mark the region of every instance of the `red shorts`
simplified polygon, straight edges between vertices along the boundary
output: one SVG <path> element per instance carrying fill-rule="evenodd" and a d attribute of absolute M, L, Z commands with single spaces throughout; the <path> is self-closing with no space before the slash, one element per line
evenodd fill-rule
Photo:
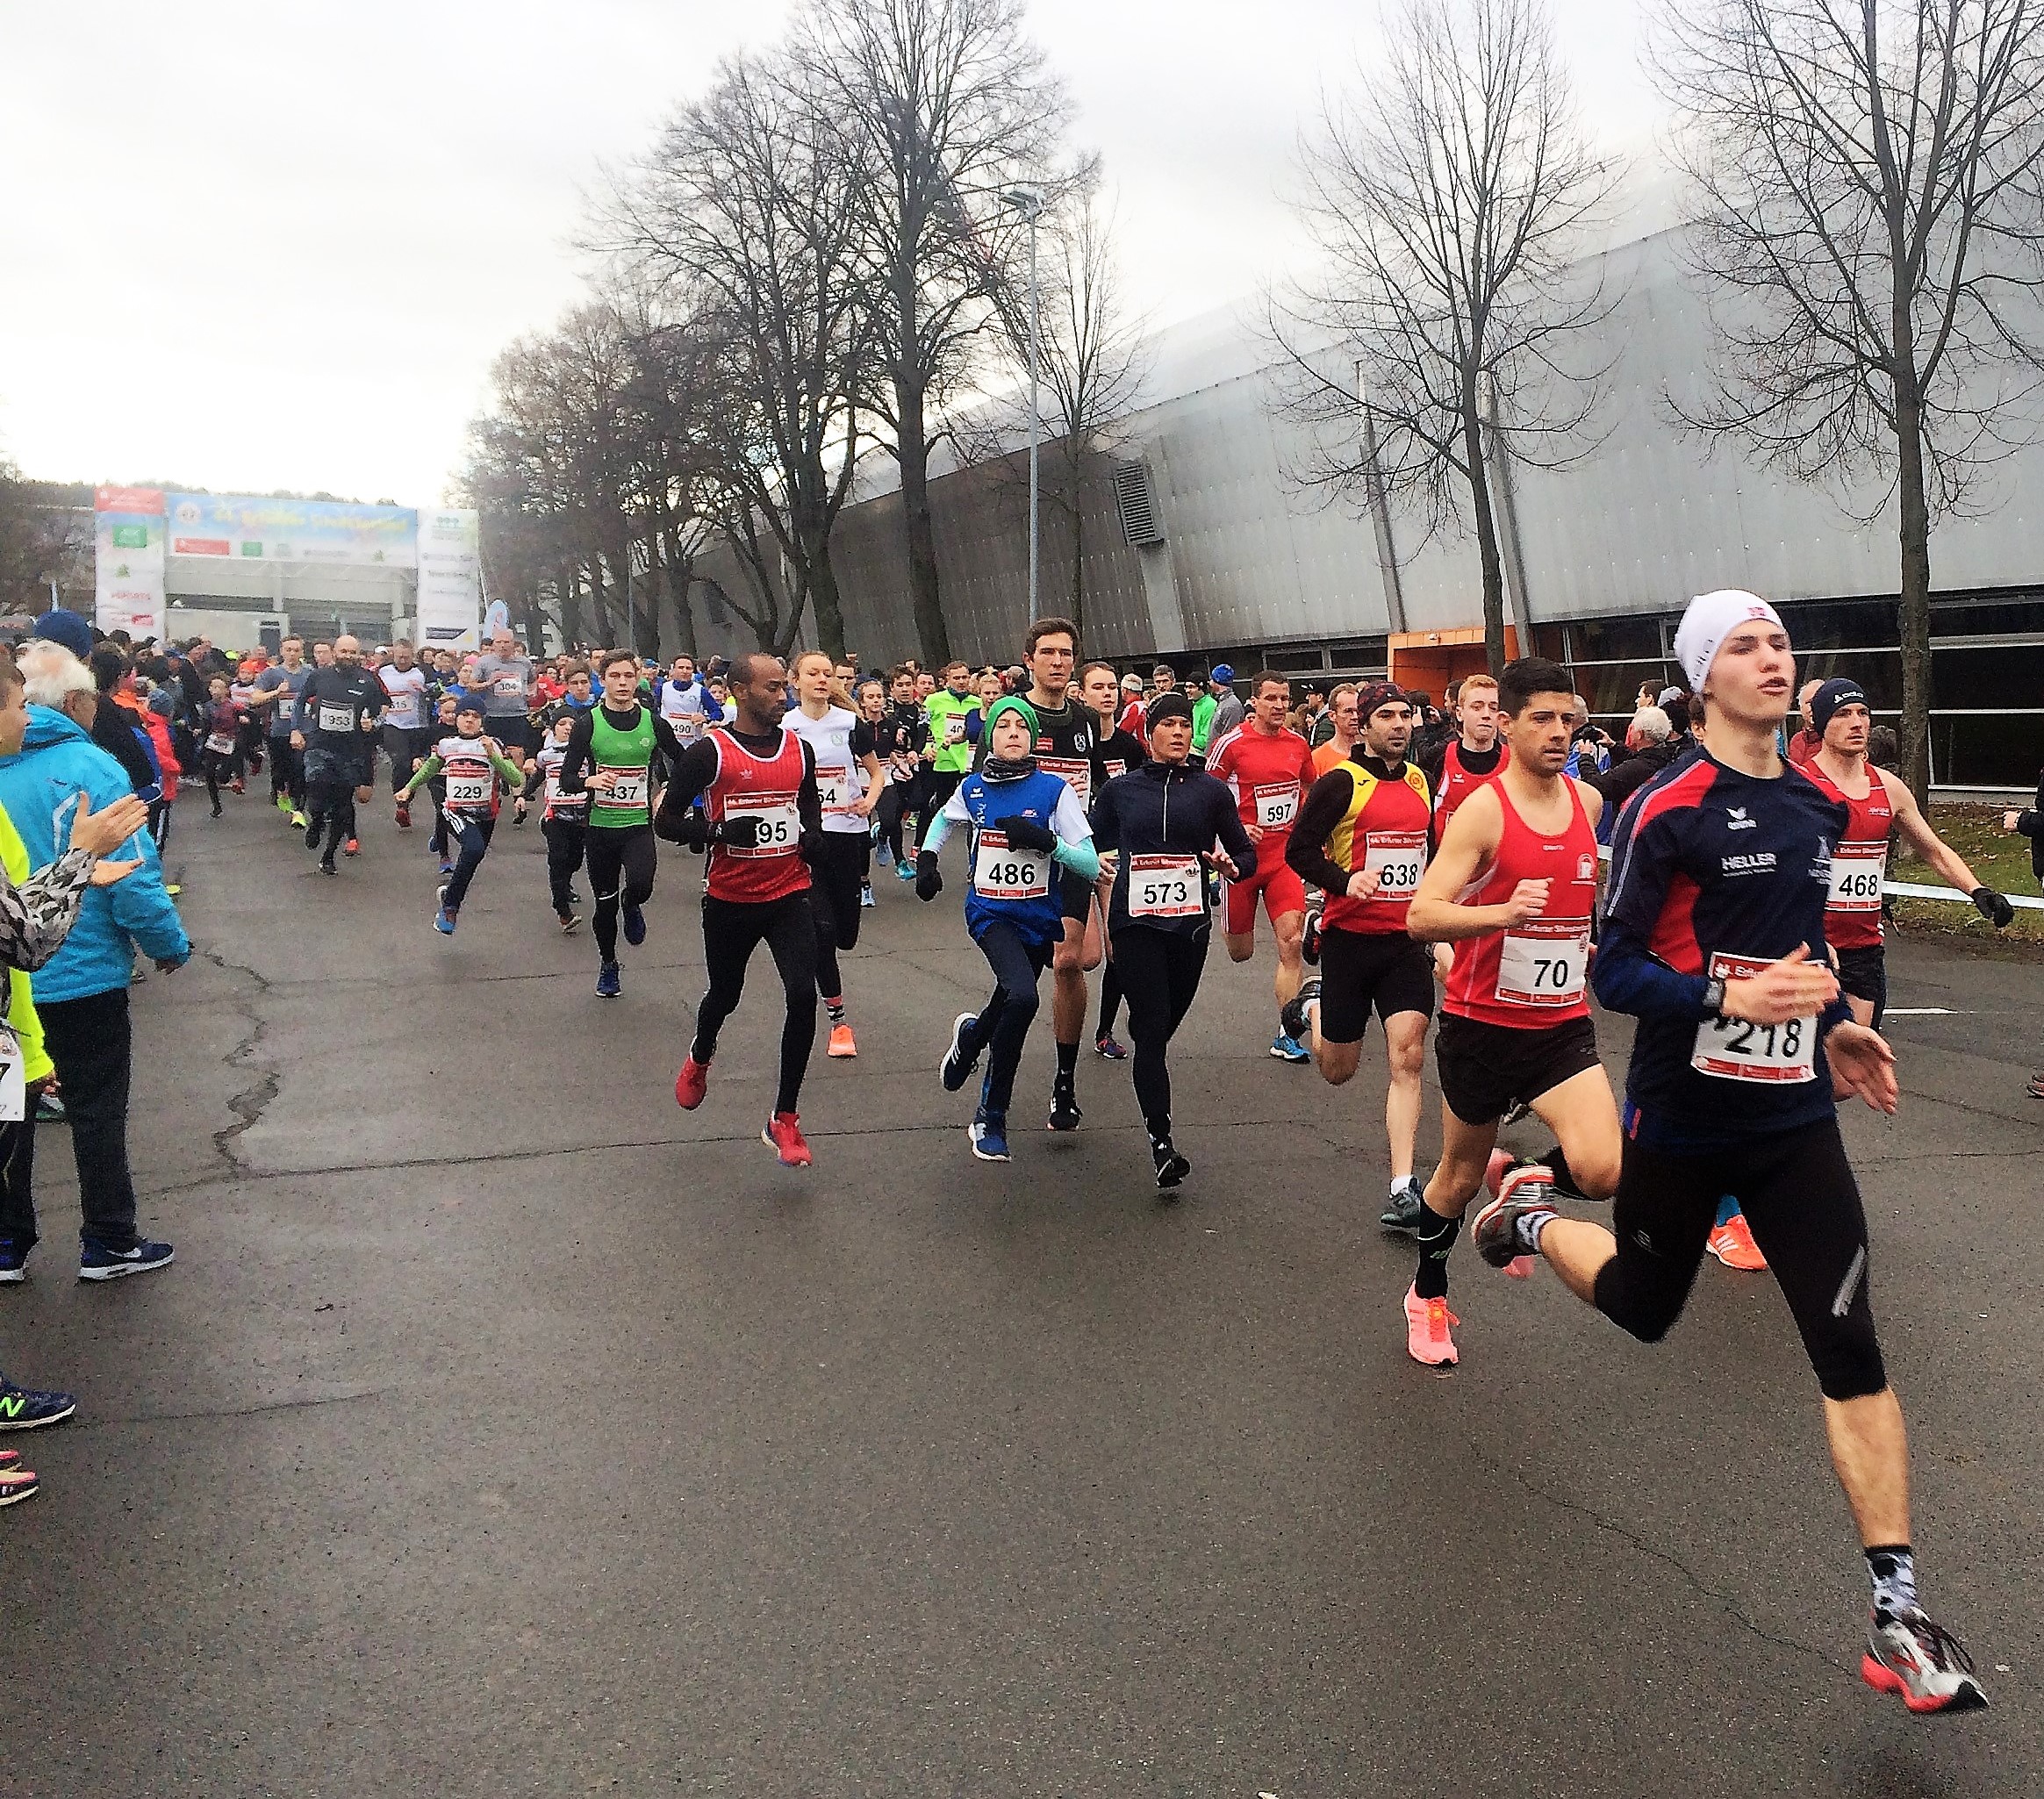
<path fill-rule="evenodd" d="M 1302 913 L 1305 908 L 1305 889 L 1301 877 L 1284 861 L 1280 845 L 1273 845 L 1275 854 L 1259 853 L 1259 869 L 1246 879 L 1226 883 L 1226 934 L 1232 936 L 1252 933 L 1258 897 L 1260 892 L 1266 915 L 1273 923 L 1287 913 Z"/>

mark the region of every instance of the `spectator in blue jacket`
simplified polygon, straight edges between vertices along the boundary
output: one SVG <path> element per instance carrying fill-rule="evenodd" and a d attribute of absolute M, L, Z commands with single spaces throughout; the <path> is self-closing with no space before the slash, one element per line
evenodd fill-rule
<path fill-rule="evenodd" d="M 90 889 L 63 947 L 32 978 L 34 997 L 71 1122 L 82 1215 L 80 1278 L 98 1281 L 164 1266 L 173 1258 L 171 1246 L 140 1236 L 126 1135 L 133 1058 L 128 986 L 137 944 L 165 973 L 183 965 L 190 955 L 190 943 L 167 892 L 156 849 L 145 831 L 115 852 L 142 864 L 118 885 Z M 126 772 L 90 735 L 93 711 L 100 702 L 90 671 L 65 649 L 49 644 L 25 645 L 21 661 L 30 705 L 28 727 L 19 754 L 0 758 L 0 804 L 13 820 L 34 867 L 45 867 L 66 853 L 80 794 L 97 813 L 133 792 Z"/>

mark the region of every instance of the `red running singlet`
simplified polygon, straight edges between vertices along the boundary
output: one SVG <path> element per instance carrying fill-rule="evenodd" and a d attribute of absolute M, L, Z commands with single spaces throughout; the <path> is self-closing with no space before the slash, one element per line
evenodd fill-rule
<path fill-rule="evenodd" d="M 1588 1015 L 1587 978 L 1598 867 L 1597 842 L 1574 781 L 1567 782 L 1573 813 L 1569 825 L 1557 836 L 1533 830 L 1515 809 L 1502 783 L 1495 785 L 1503 824 L 1494 860 L 1459 895 L 1459 903 L 1470 906 L 1502 906 L 1521 881 L 1546 879 L 1552 885 L 1542 916 L 1457 943 L 1443 1002 L 1445 1011 L 1476 1021 L 1518 1029 L 1540 1029 Z"/>

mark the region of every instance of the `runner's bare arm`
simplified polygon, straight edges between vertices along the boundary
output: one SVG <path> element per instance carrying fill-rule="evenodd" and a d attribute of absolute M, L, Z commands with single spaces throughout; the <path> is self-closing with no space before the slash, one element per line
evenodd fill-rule
<path fill-rule="evenodd" d="M 1450 942 L 1474 937 L 1517 924 L 1538 914 L 1546 900 L 1546 882 L 1522 882 L 1510 900 L 1503 905 L 1474 907 L 1459 904 L 1459 897 L 1495 857 L 1503 833 L 1503 813 L 1494 788 L 1486 785 L 1476 788 L 1455 812 L 1409 907 L 1407 934 L 1420 942 Z"/>

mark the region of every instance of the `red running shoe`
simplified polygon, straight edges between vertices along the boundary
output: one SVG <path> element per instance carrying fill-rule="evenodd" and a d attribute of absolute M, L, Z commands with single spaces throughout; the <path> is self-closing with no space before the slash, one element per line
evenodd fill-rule
<path fill-rule="evenodd" d="M 675 1094 L 678 1103 L 685 1109 L 694 1109 L 700 1105 L 706 1094 L 708 1072 L 708 1066 L 697 1061 L 691 1053 L 685 1060 L 676 1081 Z"/>
<path fill-rule="evenodd" d="M 811 1150 L 800 1128 L 797 1115 L 792 1113 L 776 1113 L 761 1133 L 762 1141 L 776 1150 L 780 1162 L 785 1166 L 798 1167 L 812 1165 L 813 1158 Z"/>
<path fill-rule="evenodd" d="M 354 836 L 349 836 L 345 842 L 342 847 L 342 854 L 351 857 L 359 854 L 360 849 L 359 840 Z"/>
<path fill-rule="evenodd" d="M 400 828 L 408 829 L 412 828 L 409 803 L 400 801 L 397 803 L 395 809 L 395 821 Z"/>

